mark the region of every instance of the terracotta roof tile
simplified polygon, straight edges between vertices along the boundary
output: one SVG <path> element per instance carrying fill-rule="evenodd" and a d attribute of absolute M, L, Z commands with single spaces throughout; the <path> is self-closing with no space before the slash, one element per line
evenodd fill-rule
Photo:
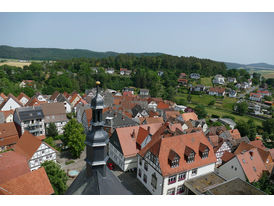
<path fill-rule="evenodd" d="M 0 93 L 0 96 L 5 100 L 7 97 L 4 93 Z"/>
<path fill-rule="evenodd" d="M 26 130 L 22 136 L 21 136 L 14 149 L 16 153 L 18 153 L 27 157 L 28 160 L 30 160 L 33 155 L 37 150 L 41 144 L 43 142 L 37 138 L 27 131 Z"/>
<path fill-rule="evenodd" d="M 266 148 L 263 144 L 261 140 L 253 140 L 255 141 L 250 141 L 250 143 L 248 144 L 255 146 L 253 147 L 259 148 L 263 150 L 267 149 Z"/>
<path fill-rule="evenodd" d="M 164 101 L 163 103 L 162 101 L 158 103 L 157 108 L 160 109 L 169 109 L 169 105 L 164 103 Z"/>
<path fill-rule="evenodd" d="M 229 130 L 230 133 L 233 139 L 240 139 L 241 137 L 241 135 L 239 131 L 237 130 L 239 129 L 235 129 L 233 130 Z"/>
<path fill-rule="evenodd" d="M 195 114 L 197 113 L 191 112 L 187 113 L 183 113 L 182 116 L 182 117 L 184 121 L 189 121 L 190 119 L 193 120 L 198 120 L 198 116 Z"/>
<path fill-rule="evenodd" d="M 143 157 L 147 151 L 152 151 L 157 152 L 156 148 L 160 147 L 158 156 L 159 160 L 160 168 L 163 176 L 166 176 L 189 170 L 216 162 L 216 157 L 214 153 L 213 149 L 209 142 L 203 133 L 204 132 L 198 132 L 194 133 L 169 137 L 167 137 L 160 135 L 155 135 L 152 139 L 139 153 Z M 181 157 L 179 161 L 179 166 L 172 169 L 168 163 L 168 157 L 170 150 L 174 151 Z M 184 157 L 185 151 L 186 148 L 190 148 L 196 153 L 194 162 L 187 163 Z M 199 151 L 200 143 L 201 143 L 209 147 L 209 153 L 208 158 L 200 158 Z"/>
<path fill-rule="evenodd" d="M 262 172 L 266 170 L 266 168 L 263 161 L 262 160 L 257 149 L 258 148 L 254 148 L 250 150 L 236 155 L 237 158 L 243 169 L 246 176 L 249 181 L 250 182 L 258 181 L 262 174 Z"/>
<path fill-rule="evenodd" d="M 27 158 L 24 156 L 14 152 L 15 151 L 9 151 L 0 154 L 0 184 L 18 176 L 29 172 L 30 170 L 28 164 Z"/>
<path fill-rule="evenodd" d="M 241 142 L 238 147 L 234 152 L 235 155 L 239 154 L 245 151 L 247 151 L 253 148 L 254 148 L 254 146 L 245 142 Z"/>
<path fill-rule="evenodd" d="M 38 169 L 19 176 L 12 179 L 6 182 L 1 184 L 0 187 L 4 189 L 0 190 L 0 194 L 9 195 L 50 195 L 54 193 L 54 191 L 49 180 L 44 168 L 42 167 Z"/>
<path fill-rule="evenodd" d="M 236 156 L 232 153 L 227 151 L 226 150 L 223 154 L 223 156 L 221 158 L 223 163 L 225 163 L 232 159 L 232 158 Z"/>
<path fill-rule="evenodd" d="M 10 122 L 8 123 L 4 123 L 0 124 L 0 146 L 7 146 L 12 144 L 16 144 L 19 139 L 19 136 L 15 125 L 14 122 Z"/>
<path fill-rule="evenodd" d="M 24 97 L 28 99 L 29 101 L 30 97 L 29 97 L 25 94 L 22 92 L 18 95 L 17 99 L 20 101 L 22 97 L 23 98 Z"/>

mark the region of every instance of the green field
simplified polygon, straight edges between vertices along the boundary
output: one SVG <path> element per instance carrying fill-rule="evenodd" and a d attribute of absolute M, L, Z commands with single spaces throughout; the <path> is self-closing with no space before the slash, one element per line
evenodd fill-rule
<path fill-rule="evenodd" d="M 201 84 L 205 86 L 213 86 L 211 77 L 203 77 L 205 78 L 201 78 Z"/>
<path fill-rule="evenodd" d="M 209 116 L 213 115 L 211 114 L 217 115 L 221 117 L 226 116 L 232 116 L 234 117 L 236 122 L 240 120 L 247 121 L 250 119 L 254 120 L 255 124 L 261 127 L 262 121 L 256 118 L 249 116 L 243 115 L 245 116 L 241 116 L 233 113 L 233 104 L 238 100 L 235 98 L 224 97 L 223 99 L 212 96 L 206 94 L 200 95 L 191 95 L 192 98 L 190 103 L 187 102 L 187 98 L 188 94 L 184 93 L 179 93 L 175 98 L 176 103 L 191 107 L 193 108 L 199 104 L 204 105 Z M 212 100 L 216 101 L 214 105 L 212 106 L 208 106 L 208 105 Z"/>

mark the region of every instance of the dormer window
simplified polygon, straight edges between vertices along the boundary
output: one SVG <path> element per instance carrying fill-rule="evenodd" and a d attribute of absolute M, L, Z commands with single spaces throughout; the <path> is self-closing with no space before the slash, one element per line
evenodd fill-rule
<path fill-rule="evenodd" d="M 171 168 L 174 168 L 179 166 L 179 163 L 180 157 L 177 153 L 172 150 L 170 150 L 168 158 L 168 162 Z"/>
<path fill-rule="evenodd" d="M 200 143 L 199 150 L 199 154 L 202 159 L 207 158 L 209 153 L 209 149 L 208 146 L 207 146 L 202 143 Z"/>
<path fill-rule="evenodd" d="M 195 159 L 195 154 L 194 150 L 187 146 L 186 145 L 185 150 L 184 156 L 187 163 L 190 163 L 194 161 Z"/>

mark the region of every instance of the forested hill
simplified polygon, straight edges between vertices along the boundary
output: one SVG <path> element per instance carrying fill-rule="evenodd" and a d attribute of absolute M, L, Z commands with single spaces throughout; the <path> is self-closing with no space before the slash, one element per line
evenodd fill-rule
<path fill-rule="evenodd" d="M 113 52 L 97 52 L 88 50 L 80 49 L 69 49 L 47 48 L 32 48 L 16 47 L 12 47 L 3 45 L 1 46 L 0 44 L 0 58 L 16 59 L 27 60 L 62 60 L 76 58 L 99 58 L 110 57 L 110 56 L 114 57 L 119 55 L 121 53 Z M 127 53 L 128 55 L 141 56 L 158 56 L 163 54 L 161 53 Z"/>

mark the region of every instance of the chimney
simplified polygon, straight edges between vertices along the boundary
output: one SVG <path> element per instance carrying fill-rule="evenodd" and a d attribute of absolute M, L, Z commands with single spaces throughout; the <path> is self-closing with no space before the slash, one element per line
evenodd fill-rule
<path fill-rule="evenodd" d="M 132 134 L 131 132 L 131 137 L 134 138 L 135 138 L 135 130 L 134 128 Z"/>
<path fill-rule="evenodd" d="M 147 130 L 150 135 L 150 126 L 148 126 Z"/>

